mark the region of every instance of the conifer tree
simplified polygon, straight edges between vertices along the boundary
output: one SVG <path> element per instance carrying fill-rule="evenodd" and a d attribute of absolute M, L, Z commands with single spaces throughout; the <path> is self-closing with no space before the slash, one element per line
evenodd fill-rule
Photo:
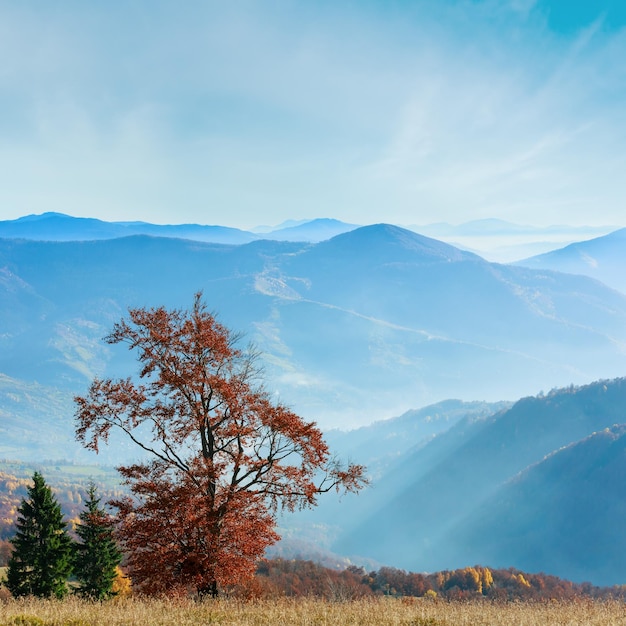
<path fill-rule="evenodd" d="M 67 592 L 67 579 L 71 572 L 72 541 L 67 533 L 60 506 L 40 473 L 35 472 L 33 476 L 33 486 L 28 488 L 28 498 L 23 500 L 18 510 L 17 533 L 11 541 L 14 548 L 8 566 L 6 585 L 14 596 L 63 597 Z"/>
<path fill-rule="evenodd" d="M 96 486 L 91 484 L 87 493 L 88 497 L 85 503 L 85 509 L 80 515 L 81 523 L 76 526 L 76 532 L 82 542 L 75 544 L 74 571 L 79 584 L 78 591 L 81 595 L 98 600 L 105 600 L 114 595 L 113 584 L 117 576 L 117 567 L 121 561 L 122 555 L 115 541 L 113 534 L 112 518 L 100 506 L 101 498 L 96 495 Z"/>

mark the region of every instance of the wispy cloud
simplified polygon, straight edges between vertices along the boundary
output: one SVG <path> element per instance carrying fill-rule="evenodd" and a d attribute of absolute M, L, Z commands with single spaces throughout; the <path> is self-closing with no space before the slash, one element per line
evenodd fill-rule
<path fill-rule="evenodd" d="M 625 31 L 607 29 L 600 13 L 573 34 L 553 31 L 544 3 L 529 0 L 407 3 L 253 3 L 191 2 L 182 7 L 160 2 L 81 4 L 67 0 L 34 9 L 25 4 L 0 7 L 0 121 L 0 217 L 53 209 L 114 219 L 217 222 L 243 226 L 292 218 L 332 215 L 353 222 L 391 221 L 409 223 L 445 220 L 457 222 L 488 215 L 526 222 L 621 222 L 626 192 L 619 174 L 626 161 L 626 71 L 621 60 L 626 52 Z"/>

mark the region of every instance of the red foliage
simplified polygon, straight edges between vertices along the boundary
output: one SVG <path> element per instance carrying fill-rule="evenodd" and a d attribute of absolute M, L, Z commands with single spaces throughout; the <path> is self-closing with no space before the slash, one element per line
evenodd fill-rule
<path fill-rule="evenodd" d="M 110 344 L 125 343 L 137 352 L 142 367 L 138 379 L 94 380 L 86 397 L 77 397 L 77 439 L 97 453 L 100 442 L 107 442 L 111 429 L 121 430 L 152 459 L 148 461 L 119 469 L 134 497 L 117 502 L 119 535 L 128 554 L 128 564 L 134 589 L 148 594 L 185 592 L 190 586 L 200 594 L 216 594 L 218 586 L 234 585 L 254 575 L 255 565 L 267 546 L 276 541 L 275 514 L 279 507 L 289 510 L 314 505 L 318 494 L 332 489 L 359 490 L 365 483 L 363 466 L 343 466 L 331 456 L 319 429 L 280 404 L 274 404 L 260 385 L 254 355 L 237 348 L 237 337 L 213 318 L 197 293 L 192 310 L 130 309 L 128 318 L 116 324 L 107 339 Z"/>
<path fill-rule="evenodd" d="M 264 590 L 265 595 L 282 595 L 296 597 L 314 596 L 336 601 L 346 601 L 374 594 L 364 575 L 364 571 L 359 568 L 351 567 L 340 571 L 324 567 L 311 561 L 297 560 L 272 559 L 261 561 L 257 573 L 257 580 L 262 581 L 259 587 Z"/>
<path fill-rule="evenodd" d="M 361 568 L 351 566 L 340 572 L 309 561 L 299 560 L 272 559 L 263 561 L 259 564 L 254 589 L 255 595 L 276 596 L 315 596 L 330 599 L 350 599 L 372 594 L 402 597 L 421 597 L 429 595 L 447 600 L 466 600 L 484 597 L 494 601 L 527 600 L 537 601 L 552 600 L 570 600 L 578 598 L 624 598 L 626 587 L 600 588 L 587 583 L 574 583 L 551 575 L 524 573 L 514 569 L 491 569 L 479 566 L 427 574 L 420 574 L 389 567 L 382 567 L 377 571 L 366 572 Z"/>

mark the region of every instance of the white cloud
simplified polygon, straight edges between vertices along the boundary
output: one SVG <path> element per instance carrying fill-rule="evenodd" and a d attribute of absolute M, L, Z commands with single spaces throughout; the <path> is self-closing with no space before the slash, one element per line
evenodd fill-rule
<path fill-rule="evenodd" d="M 527 222 L 621 222 L 626 191 L 619 175 L 626 159 L 624 34 L 605 32 L 598 21 L 572 39 L 552 34 L 530 0 L 494 1 L 482 3 L 427 3 L 409 7 L 371 4 L 248 3 L 192 2 L 186 8 L 158 3 L 84 5 L 60 1 L 42 11 L 0 7 L 0 53 L 7 61 L 0 69 L 0 205 L 2 218 L 51 209 L 115 219 L 228 222 L 240 226 L 327 214 L 353 222 L 394 221 L 400 223 L 444 219 L 455 222 L 488 216 Z"/>

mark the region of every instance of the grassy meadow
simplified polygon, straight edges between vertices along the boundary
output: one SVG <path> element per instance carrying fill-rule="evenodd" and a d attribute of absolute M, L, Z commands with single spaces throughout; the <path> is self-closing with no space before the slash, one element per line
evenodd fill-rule
<path fill-rule="evenodd" d="M 421 599 L 404 599 L 382 598 L 344 602 L 331 602 L 313 599 L 286 599 L 251 601 L 246 602 L 228 599 L 205 602 L 127 599 L 105 603 L 92 603 L 72 598 L 60 602 L 31 599 L 17 601 L 9 599 L 0 600 L 0 626 L 163 626 L 167 625 L 190 626 L 214 624 L 255 626 L 268 625 L 359 625 L 372 626 L 395 625 L 418 626 L 539 626 L 555 625 L 564 626 L 614 626 L 626 624 L 626 609 L 623 603 L 616 601 L 599 601 L 517 602 L 497 603 L 477 601 L 473 602 L 450 602 Z"/>

